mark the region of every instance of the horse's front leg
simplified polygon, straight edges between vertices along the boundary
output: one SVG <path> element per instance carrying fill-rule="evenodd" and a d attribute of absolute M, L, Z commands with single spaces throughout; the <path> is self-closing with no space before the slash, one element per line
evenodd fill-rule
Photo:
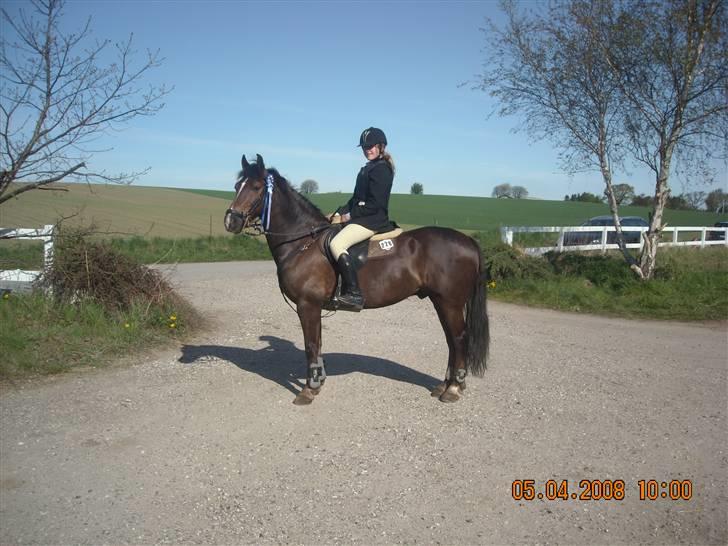
<path fill-rule="evenodd" d="M 311 403 L 316 395 L 318 395 L 326 377 L 324 365 L 321 353 L 321 309 L 320 305 L 301 301 L 297 306 L 297 312 L 303 329 L 306 360 L 307 381 L 304 387 L 294 400 L 295 405 L 306 405 Z"/>

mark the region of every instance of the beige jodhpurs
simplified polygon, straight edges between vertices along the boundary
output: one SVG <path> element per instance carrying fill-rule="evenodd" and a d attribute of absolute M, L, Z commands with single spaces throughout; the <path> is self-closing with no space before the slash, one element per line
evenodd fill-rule
<path fill-rule="evenodd" d="M 348 248 L 355 244 L 365 240 L 373 236 L 377 233 L 357 224 L 349 224 L 342 229 L 331 241 L 329 245 L 335 260 L 337 261 L 341 254 L 347 251 Z"/>

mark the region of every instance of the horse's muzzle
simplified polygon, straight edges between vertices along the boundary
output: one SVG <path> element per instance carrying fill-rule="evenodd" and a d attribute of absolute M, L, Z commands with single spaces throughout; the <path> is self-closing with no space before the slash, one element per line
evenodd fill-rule
<path fill-rule="evenodd" d="M 241 232 L 245 223 L 245 215 L 232 209 L 228 209 L 225 214 L 224 221 L 225 229 L 229 232 L 237 234 Z"/>

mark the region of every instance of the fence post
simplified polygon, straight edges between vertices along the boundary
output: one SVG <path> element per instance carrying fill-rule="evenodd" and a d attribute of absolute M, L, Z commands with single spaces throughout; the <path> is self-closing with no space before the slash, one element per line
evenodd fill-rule
<path fill-rule="evenodd" d="M 501 238 L 502 242 L 512 247 L 513 241 L 513 232 L 510 227 L 505 226 L 500 228 L 501 234 Z"/>
<path fill-rule="evenodd" d="M 562 225 L 559 232 L 559 238 L 557 244 L 557 250 L 559 253 L 563 252 L 564 229 Z"/>
<path fill-rule="evenodd" d="M 673 235 L 672 240 L 673 244 L 677 244 L 678 242 L 679 227 L 673 227 Z"/>
<path fill-rule="evenodd" d="M 706 229 L 704 226 L 701 231 L 701 248 L 703 248 L 705 247 L 706 235 Z"/>
<path fill-rule="evenodd" d="M 51 267 L 53 260 L 53 245 L 54 225 L 45 225 L 43 229 L 47 235 L 44 239 L 44 263 L 43 270 L 46 271 Z"/>
<path fill-rule="evenodd" d="M 607 226 L 604 226 L 602 231 L 601 244 L 601 250 L 602 254 L 606 254 L 607 234 Z"/>

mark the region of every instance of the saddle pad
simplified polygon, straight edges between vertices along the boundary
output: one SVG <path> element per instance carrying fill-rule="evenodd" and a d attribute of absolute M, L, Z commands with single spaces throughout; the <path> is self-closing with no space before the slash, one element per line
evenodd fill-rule
<path fill-rule="evenodd" d="M 403 233 L 403 229 L 398 227 L 388 232 L 382 233 L 378 233 L 372 236 L 369 240 L 372 241 L 378 241 L 386 239 L 392 239 L 398 236 Z"/>

